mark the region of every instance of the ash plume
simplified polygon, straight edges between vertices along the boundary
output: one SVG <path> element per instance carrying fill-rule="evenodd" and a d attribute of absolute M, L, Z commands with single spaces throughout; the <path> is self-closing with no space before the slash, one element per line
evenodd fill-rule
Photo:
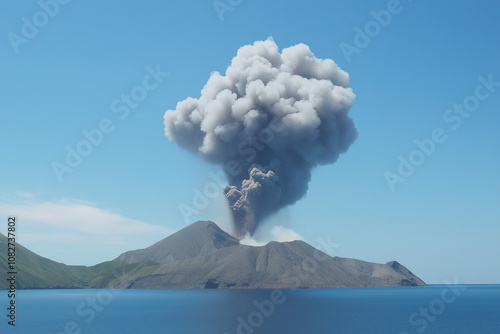
<path fill-rule="evenodd" d="M 283 49 L 281 54 L 275 41 L 270 38 L 240 48 L 224 75 L 214 71 L 202 90 L 199 98 L 190 97 L 177 103 L 175 110 L 167 110 L 164 115 L 165 133 L 168 138 L 182 148 L 194 152 L 206 160 L 223 166 L 230 184 L 223 189 L 233 216 L 235 236 L 242 238 L 248 233 L 253 234 L 262 219 L 283 207 L 294 203 L 306 194 L 313 167 L 333 163 L 347 150 L 357 137 L 357 131 L 348 113 L 355 100 L 355 95 L 349 85 L 349 75 L 338 67 L 332 59 L 317 59 L 306 44 L 299 44 Z"/>

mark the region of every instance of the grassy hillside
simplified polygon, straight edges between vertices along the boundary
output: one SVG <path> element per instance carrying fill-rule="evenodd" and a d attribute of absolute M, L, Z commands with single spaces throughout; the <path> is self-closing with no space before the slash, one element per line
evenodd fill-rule
<path fill-rule="evenodd" d="M 16 253 L 17 289 L 24 289 L 49 288 L 101 288 L 110 286 L 114 286 L 119 282 L 125 279 L 149 274 L 155 271 L 159 265 L 150 261 L 146 261 L 138 263 L 128 264 L 124 261 L 116 260 L 105 262 L 91 267 L 83 266 L 70 266 L 47 259 L 36 254 L 21 245 L 16 245 Z M 0 280 L 0 289 L 8 289 L 8 284 L 5 273 L 9 271 L 7 264 L 7 237 L 0 233 L 0 270 L 4 276 Z"/>

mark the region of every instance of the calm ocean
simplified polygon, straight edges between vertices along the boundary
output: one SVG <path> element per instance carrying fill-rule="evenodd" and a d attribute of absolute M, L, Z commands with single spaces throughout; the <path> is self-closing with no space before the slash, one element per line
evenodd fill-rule
<path fill-rule="evenodd" d="M 370 288 L 291 290 L 34 290 L 18 291 L 16 302 L 16 328 L 7 324 L 7 292 L 2 290 L 0 300 L 2 312 L 1 333 L 58 333 L 184 333 L 188 334 L 203 333 L 232 334 L 236 333 L 309 334 L 331 333 L 394 334 L 410 333 L 491 334 L 500 333 L 500 285 L 464 285 L 457 287 L 442 285 L 434 285 L 426 287 Z"/>

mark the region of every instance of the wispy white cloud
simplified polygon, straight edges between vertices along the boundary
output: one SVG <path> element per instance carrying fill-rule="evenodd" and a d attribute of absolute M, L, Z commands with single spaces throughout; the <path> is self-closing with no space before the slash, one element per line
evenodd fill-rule
<path fill-rule="evenodd" d="M 244 238 L 240 240 L 240 243 L 245 245 L 252 246 L 262 246 L 272 241 L 285 242 L 297 240 L 304 240 L 300 235 L 291 229 L 280 225 L 274 225 L 270 231 L 253 237 L 247 234 Z"/>
<path fill-rule="evenodd" d="M 94 203 L 80 200 L 67 200 L 39 201 L 36 196 L 29 193 L 14 193 L 15 195 L 4 196 L 0 193 L 0 216 L 16 215 L 18 219 L 17 238 L 22 245 L 39 254 L 59 262 L 70 264 L 83 264 L 90 265 L 113 259 L 121 253 L 130 250 L 146 247 L 176 231 L 164 226 L 126 217 L 112 210 L 100 208 Z M 6 224 L 2 224 L 0 232 L 6 233 Z"/>
<path fill-rule="evenodd" d="M 35 196 L 35 194 L 28 192 L 19 191 L 15 194 L 19 197 L 22 198 L 34 198 Z"/>
<path fill-rule="evenodd" d="M 274 226 L 271 231 L 271 235 L 273 240 L 281 242 L 284 242 L 298 240 L 305 240 L 300 235 L 291 229 L 278 225 L 279 226 Z"/>
<path fill-rule="evenodd" d="M 257 247 L 262 246 L 263 246 L 269 242 L 270 241 L 259 241 L 247 234 L 247 235 L 243 236 L 245 237 L 239 240 L 240 244 L 244 245 Z"/>
<path fill-rule="evenodd" d="M 48 225 L 66 230 L 71 230 L 99 234 L 118 235 L 140 233 L 167 233 L 170 231 L 162 226 L 149 224 L 138 220 L 130 219 L 115 213 L 82 203 L 65 200 L 58 202 L 29 203 L 19 204 L 0 204 L 0 214 L 5 215 L 16 215 L 24 221 L 28 221 L 35 223 Z"/>

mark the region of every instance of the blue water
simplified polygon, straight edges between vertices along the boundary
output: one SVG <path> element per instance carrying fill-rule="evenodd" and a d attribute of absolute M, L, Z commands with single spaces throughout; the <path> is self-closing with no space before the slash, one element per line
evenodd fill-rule
<path fill-rule="evenodd" d="M 184 333 L 188 334 L 203 333 L 232 334 L 236 333 L 253 334 L 263 333 L 282 334 L 360 333 L 364 334 L 451 333 L 491 334 L 500 333 L 500 285 L 470 285 L 457 287 L 434 285 L 426 287 L 289 290 L 61 290 L 32 290 L 18 291 L 15 328 L 7 324 L 7 291 L 1 291 L 0 302 L 2 312 L 0 333 L 42 333 L 46 334 L 75 333 Z"/>

